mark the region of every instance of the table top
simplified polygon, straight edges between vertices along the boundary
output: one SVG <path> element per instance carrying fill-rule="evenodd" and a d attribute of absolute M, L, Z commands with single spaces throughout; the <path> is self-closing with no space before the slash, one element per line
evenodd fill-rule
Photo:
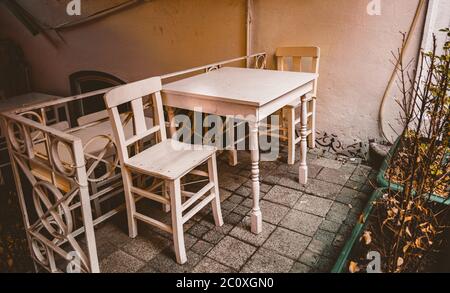
<path fill-rule="evenodd" d="M 261 106 L 298 88 L 316 79 L 319 74 L 311 73 L 307 73 L 267 70 L 231 67 L 222 67 L 222 68 L 167 84 L 163 86 L 163 94 L 176 94 L 214 99 L 224 100 L 241 104 L 246 104 L 256 106 Z"/>
<path fill-rule="evenodd" d="M 23 107 L 27 107 L 36 104 L 46 102 L 57 99 L 61 98 L 60 96 L 52 95 L 42 93 L 34 92 L 21 95 L 7 98 L 0 100 L 0 113 L 3 112 L 15 110 Z"/>

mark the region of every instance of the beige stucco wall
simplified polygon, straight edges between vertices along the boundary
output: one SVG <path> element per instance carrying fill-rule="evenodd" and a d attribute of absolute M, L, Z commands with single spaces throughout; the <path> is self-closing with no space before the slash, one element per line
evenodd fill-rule
<path fill-rule="evenodd" d="M 381 0 L 381 16 L 369 16 L 366 9 L 368 0 L 256 0 L 254 18 L 253 51 L 263 50 L 273 55 L 276 46 L 287 46 L 312 45 L 321 47 L 321 59 L 317 106 L 317 126 L 319 130 L 335 134 L 345 142 L 350 144 L 354 139 L 365 141 L 369 138 L 378 138 L 377 118 L 380 101 L 393 68 L 390 62 L 391 52 L 401 45 L 401 36 L 398 31 L 408 31 L 419 0 Z M 424 17 L 418 23 L 419 30 L 412 37 L 408 57 L 414 57 L 417 51 Z M 393 102 L 388 101 L 385 110 L 385 116 L 392 124 L 397 111 Z M 269 58 L 269 66 L 274 67 L 274 58 Z M 389 126 L 385 128 L 391 134 Z M 396 94 L 392 92 L 390 97 Z"/>
<path fill-rule="evenodd" d="M 61 33 L 66 42 L 58 48 L 52 47 L 41 35 L 34 37 L 4 8 L 0 8 L 0 33 L 17 41 L 22 47 L 33 70 L 33 84 L 36 90 L 61 94 L 69 94 L 68 75 L 78 70 L 95 70 L 107 72 L 129 81 L 242 55 L 245 53 L 246 28 L 246 0 L 153 0 L 139 6 L 72 30 L 66 30 Z M 265 51 L 269 53 L 269 67 L 274 68 L 272 55 L 277 46 L 316 45 L 322 49 L 318 98 L 317 121 L 319 130 L 336 134 L 348 144 L 356 140 L 367 141 L 367 138 L 380 138 L 377 126 L 377 114 L 382 95 L 393 67 L 390 62 L 390 52 L 401 45 L 400 31 L 407 31 L 419 0 L 381 0 L 381 16 L 370 16 L 365 12 L 369 0 L 254 0 L 252 52 Z M 416 32 L 411 40 L 409 56 L 415 57 L 420 41 L 421 29 L 424 17 L 420 18 Z M 394 102 L 390 101 L 385 105 L 386 129 L 397 113 Z"/>
<path fill-rule="evenodd" d="M 130 81 L 205 64 L 219 60 L 245 55 L 245 42 L 246 0 L 153 0 L 83 26 L 60 32 L 66 43 L 55 49 L 42 35 L 33 37 L 12 14 L 0 4 L 0 33 L 18 42 L 23 49 L 32 69 L 34 89 L 42 91 L 63 94 L 70 94 L 68 77 L 71 73 L 81 70 L 96 70 L 110 73 L 126 81 Z M 38 1 L 33 6 L 37 15 L 45 15 L 46 8 L 53 8 L 54 13 L 66 14 L 65 9 L 56 10 L 46 1 Z"/>

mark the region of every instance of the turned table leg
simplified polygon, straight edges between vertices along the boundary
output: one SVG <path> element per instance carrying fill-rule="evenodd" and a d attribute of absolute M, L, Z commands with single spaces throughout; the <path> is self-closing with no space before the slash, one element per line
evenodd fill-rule
<path fill-rule="evenodd" d="M 306 162 L 307 152 L 307 105 L 307 98 L 305 95 L 301 97 L 301 128 L 300 132 L 301 136 L 300 149 L 300 154 L 299 177 L 299 183 L 301 184 L 305 184 L 307 183 L 308 173 L 307 160 Z"/>
<path fill-rule="evenodd" d="M 250 133 L 250 145 L 252 165 L 251 174 L 252 182 L 253 202 L 253 206 L 251 214 L 251 231 L 255 234 L 261 233 L 262 229 L 262 215 L 259 204 L 260 194 L 259 169 L 259 162 L 258 127 L 258 123 L 252 122 L 249 123 Z"/>

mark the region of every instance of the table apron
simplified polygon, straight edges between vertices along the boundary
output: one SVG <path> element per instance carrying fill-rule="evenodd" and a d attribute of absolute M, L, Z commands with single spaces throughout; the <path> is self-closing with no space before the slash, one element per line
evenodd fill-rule
<path fill-rule="evenodd" d="M 298 99 L 300 104 L 300 97 L 312 91 L 313 89 L 313 83 L 312 81 L 295 89 L 284 95 L 279 97 L 264 105 L 260 106 L 236 103 L 229 101 L 223 101 L 204 98 L 187 94 L 162 92 L 163 104 L 166 106 L 216 115 L 223 116 L 241 116 L 242 119 L 251 122 L 259 122 L 265 118 L 287 105 L 296 99 Z"/>
<path fill-rule="evenodd" d="M 301 100 L 300 99 L 303 95 L 307 94 L 313 90 L 313 82 L 308 82 L 310 83 L 305 84 L 290 92 L 276 99 L 275 99 L 270 102 L 259 107 L 258 112 L 258 121 L 260 121 L 276 112 L 297 99 L 300 105 Z"/>
<path fill-rule="evenodd" d="M 211 99 L 209 99 L 193 96 L 186 94 L 186 95 L 174 93 L 166 93 L 162 92 L 162 99 L 165 106 L 173 107 L 182 109 L 200 112 L 221 116 L 236 116 L 240 115 L 247 118 L 252 116 L 256 118 L 258 115 L 258 106 L 249 105 L 245 104 L 240 104 L 227 101 L 222 101 Z M 243 120 L 249 120 L 248 118 Z"/>

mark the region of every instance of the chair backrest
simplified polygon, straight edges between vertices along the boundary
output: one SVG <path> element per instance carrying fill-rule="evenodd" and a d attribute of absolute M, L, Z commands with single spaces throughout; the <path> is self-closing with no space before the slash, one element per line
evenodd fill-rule
<path fill-rule="evenodd" d="M 319 73 L 320 51 L 320 47 L 281 47 L 276 49 L 275 55 L 277 60 L 277 70 L 284 71 L 288 71 L 288 70 L 300 72 L 304 72 Z M 302 62 L 305 58 L 311 58 L 311 65 L 309 69 L 303 69 Z M 317 92 L 317 78 L 314 84 L 314 96 Z M 292 66 L 289 70 L 288 61 L 289 59 L 292 59 Z"/>
<path fill-rule="evenodd" d="M 122 162 L 127 162 L 129 158 L 127 146 L 136 145 L 143 142 L 145 138 L 156 133 L 160 141 L 167 140 L 165 125 L 161 95 L 160 93 L 162 86 L 160 77 L 153 77 L 117 87 L 106 93 L 104 97 L 109 116 L 112 121 L 113 131 L 118 145 L 119 155 Z M 133 132 L 130 137 L 126 137 L 124 126 L 117 106 L 119 106 L 130 102 L 133 125 Z M 154 126 L 149 129 L 147 127 L 144 112 L 144 108 L 143 97 L 151 96 L 154 113 Z M 139 153 L 138 148 L 135 148 L 135 154 Z"/>
<path fill-rule="evenodd" d="M 93 113 L 78 117 L 77 120 L 77 122 L 79 126 L 83 126 L 94 122 L 108 118 L 108 114 L 107 110 L 104 110 L 96 112 Z"/>

